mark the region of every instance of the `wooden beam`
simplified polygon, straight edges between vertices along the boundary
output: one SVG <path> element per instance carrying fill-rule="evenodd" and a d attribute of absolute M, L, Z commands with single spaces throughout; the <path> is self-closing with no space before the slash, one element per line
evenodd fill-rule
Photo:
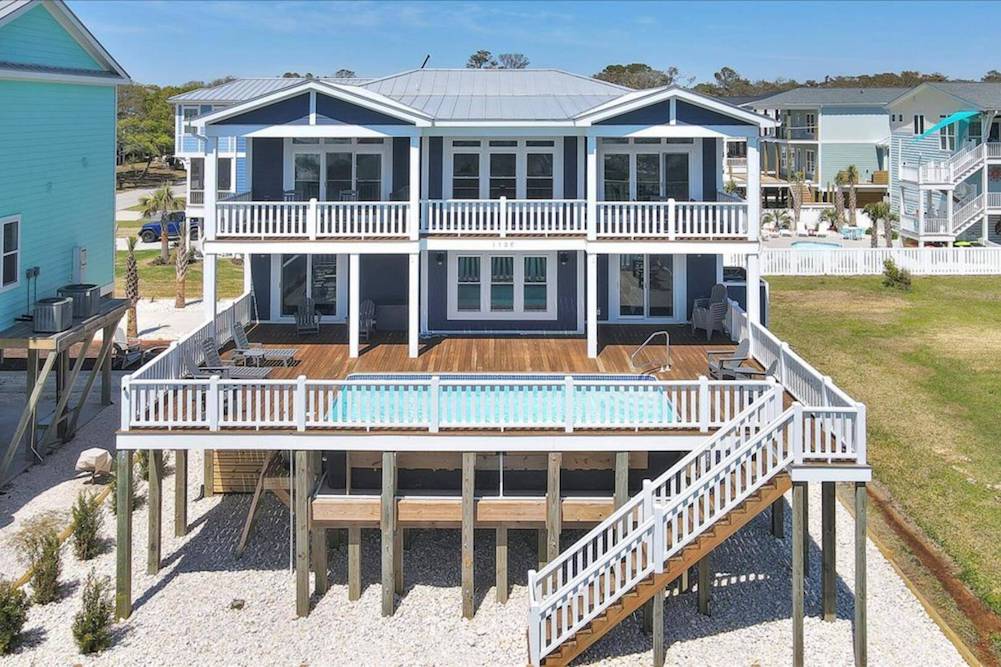
<path fill-rule="evenodd" d="M 71 438 L 75 433 L 79 418 L 98 374 L 106 366 L 106 361 L 110 360 L 113 340 L 106 337 L 102 342 L 98 355 L 91 370 L 88 375 L 76 405 L 73 409 L 68 422 L 68 433 Z M 110 405 L 110 378 L 108 382 L 108 400 L 104 403 L 104 382 L 102 378 L 102 405 Z M 86 350 L 81 350 L 81 354 L 86 354 Z"/>
<path fill-rule="evenodd" d="M 507 527 L 501 526 L 496 529 L 495 565 L 496 587 L 496 596 L 497 602 L 503 604 L 507 602 L 508 598 L 508 537 Z"/>
<path fill-rule="evenodd" d="M 329 583 L 328 568 L 327 529 L 313 525 L 310 529 L 310 540 L 311 544 L 310 548 L 312 560 L 312 567 L 314 574 L 314 582 L 315 590 L 317 595 L 322 595 L 327 592 Z"/>
<path fill-rule="evenodd" d="M 396 529 L 394 533 L 395 542 L 394 543 L 394 592 L 398 595 L 402 595 L 404 591 L 404 571 L 403 564 L 404 556 L 403 539 L 405 530 L 397 523 Z"/>
<path fill-rule="evenodd" d="M 203 497 L 207 498 L 214 495 L 214 471 L 213 467 L 214 459 L 214 452 L 210 449 L 204 449 L 203 454 Z"/>
<path fill-rule="evenodd" d="M 17 426 L 0 463 L 0 485 L 6 481 L 6 474 L 21 440 L 30 422 L 34 421 L 38 402 L 48 376 L 55 364 L 58 355 L 51 353 L 46 357 L 41 370 L 36 377 Z"/>
<path fill-rule="evenodd" d="M 548 456 L 546 506 L 547 553 L 547 562 L 554 560 L 560 554 L 560 536 L 562 525 L 562 509 L 560 499 L 560 476 L 562 457 L 559 452 L 550 452 Z"/>
<path fill-rule="evenodd" d="M 396 492 L 396 452 L 383 452 L 382 481 L 381 516 L 381 538 L 382 616 L 391 616 L 394 612 L 394 589 L 395 585 L 393 569 L 395 560 L 393 552 L 395 544 L 396 516 L 396 504 L 395 500 Z"/>
<path fill-rule="evenodd" d="M 132 450 L 118 450 L 115 470 L 116 480 L 116 509 L 117 519 L 115 619 L 127 619 L 132 614 L 132 521 L 133 499 L 131 494 L 132 474 Z"/>
<path fill-rule="evenodd" d="M 547 532 L 545 528 L 537 530 L 537 551 L 538 569 L 540 570 L 547 564 Z"/>
<path fill-rule="evenodd" d="M 471 619 L 475 614 L 474 605 L 474 502 L 476 454 L 471 452 L 467 452 L 462 454 L 462 475 L 461 479 L 462 499 L 461 558 L 462 613 L 464 618 Z"/>
<path fill-rule="evenodd" d="M 771 518 L 771 532 L 774 537 L 780 539 L 784 539 L 784 526 L 785 504 L 784 498 L 781 497 L 772 503 L 770 512 Z"/>
<path fill-rule="evenodd" d="M 348 597 L 349 601 L 355 601 L 359 599 L 361 595 L 361 528 L 357 526 L 352 526 L 348 528 Z"/>
<path fill-rule="evenodd" d="M 867 561 L 866 556 L 867 536 L 867 495 L 866 482 L 856 482 L 854 490 L 855 522 L 855 590 L 854 636 L 854 648 L 855 666 L 860 667 L 865 667 L 867 663 Z"/>
<path fill-rule="evenodd" d="M 665 592 L 663 587 L 654 594 L 652 601 L 652 610 L 653 658 L 654 667 L 664 667 L 666 654 L 664 618 Z"/>
<path fill-rule="evenodd" d="M 39 351 L 35 349 L 28 349 L 26 361 L 26 399 L 31 407 L 30 414 L 30 423 L 34 423 L 36 412 L 34 405 L 31 405 L 31 397 L 39 377 Z M 31 435 L 25 442 L 25 459 L 30 461 L 32 456 L 31 451 L 32 444 Z M 3 483 L 3 468 L 0 466 L 0 483 Z"/>
<path fill-rule="evenodd" d="M 148 467 L 148 501 L 147 574 L 153 575 L 159 572 L 161 559 L 162 523 L 162 497 L 163 453 L 161 449 L 146 452 L 149 458 Z"/>
<path fill-rule="evenodd" d="M 629 452 L 615 452 L 615 459 L 614 488 L 614 506 L 617 509 L 626 503 L 629 497 L 628 488 L 629 462 Z"/>
<path fill-rule="evenodd" d="M 309 491 L 311 486 L 310 465 L 310 452 L 305 450 L 296 450 L 294 455 L 293 503 L 295 544 L 296 606 L 296 616 L 301 617 L 308 616 L 310 604 L 309 577 Z"/>
<path fill-rule="evenodd" d="M 806 483 L 796 482 L 793 487 L 792 521 L 793 525 L 792 546 L 792 613 L 793 635 L 793 667 L 802 667 L 804 663 L 804 576 L 806 540 L 804 536 L 807 532 L 805 528 L 806 516 Z"/>
<path fill-rule="evenodd" d="M 804 576 L 808 578 L 810 569 L 809 565 L 811 540 L 809 530 L 809 519 L 810 515 L 809 508 L 809 484 L 803 481 L 803 530 L 802 534 L 803 546 L 803 568 Z"/>
<path fill-rule="evenodd" d="M 101 400 L 103 406 L 112 405 L 111 395 L 112 391 L 112 355 L 110 352 L 104 355 L 101 367 L 102 376 L 101 385 Z M 115 324 L 106 326 L 103 330 L 102 336 L 104 341 L 106 341 L 109 347 L 113 344 L 115 331 L 117 327 L 117 321 Z"/>
<path fill-rule="evenodd" d="M 711 553 L 707 553 L 698 563 L 698 612 L 706 616 L 710 616 L 710 602 L 712 582 L 712 574 Z"/>
<path fill-rule="evenodd" d="M 182 537 L 186 535 L 188 530 L 187 497 L 188 473 L 188 450 L 175 450 L 174 454 L 175 458 L 174 514 L 175 537 Z"/>
<path fill-rule="evenodd" d="M 822 589 L 822 616 L 825 621 L 832 622 L 836 620 L 837 613 L 836 568 L 836 541 L 835 514 L 836 510 L 835 483 L 824 481 L 822 485 L 822 575 L 821 579 Z"/>

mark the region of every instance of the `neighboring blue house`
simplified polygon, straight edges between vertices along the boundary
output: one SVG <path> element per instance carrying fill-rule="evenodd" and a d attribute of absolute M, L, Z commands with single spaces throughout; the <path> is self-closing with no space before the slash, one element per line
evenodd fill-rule
<path fill-rule="evenodd" d="M 81 281 L 99 284 L 110 293 L 114 279 L 114 253 L 116 86 L 130 81 L 128 75 L 63 2 L 46 0 L 0 0 L 0 97 L 4 102 L 0 107 L 0 223 L 2 227 L 0 281 L 0 328 L 4 328 L 29 310 L 29 300 L 52 295 L 60 286 Z M 27 273 L 37 267 L 37 278 L 27 278 Z"/>

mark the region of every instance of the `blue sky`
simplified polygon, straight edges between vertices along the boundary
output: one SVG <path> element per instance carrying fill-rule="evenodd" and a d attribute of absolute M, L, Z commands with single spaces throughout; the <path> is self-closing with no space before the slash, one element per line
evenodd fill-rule
<path fill-rule="evenodd" d="M 673 65 L 698 81 L 711 79 L 713 72 L 727 64 L 748 78 L 821 78 L 825 75 L 907 70 L 940 71 L 953 77 L 978 78 L 995 65 L 987 56 L 997 46 L 994 31 L 986 27 L 1001 24 L 1001 3 L 950 3 L 950 16 L 972 19 L 941 21 L 931 16 L 938 4 L 890 2 L 647 2 L 625 3 L 583 2 L 280 2 L 244 1 L 212 2 L 70 0 L 71 7 L 137 81 L 161 84 L 210 79 L 229 74 L 240 76 L 278 76 L 286 70 L 328 75 L 343 67 L 365 76 L 377 76 L 419 66 L 426 54 L 431 54 L 430 67 L 462 67 L 469 54 L 478 49 L 526 54 L 534 67 L 556 67 L 590 75 L 610 63 L 645 62 L 660 68 Z"/>

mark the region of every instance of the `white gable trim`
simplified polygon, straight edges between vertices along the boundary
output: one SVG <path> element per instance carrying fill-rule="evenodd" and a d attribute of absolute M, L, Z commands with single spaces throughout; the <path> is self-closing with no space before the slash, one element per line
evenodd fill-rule
<path fill-rule="evenodd" d="M 777 127 L 778 123 L 773 119 L 736 107 L 690 91 L 674 87 L 669 87 L 631 93 L 579 114 L 576 118 L 579 125 L 586 126 L 648 106 L 665 100 L 674 101 L 679 99 L 764 128 Z"/>
<path fill-rule="evenodd" d="M 335 97 L 359 106 L 410 122 L 419 127 L 430 126 L 430 118 L 422 113 L 379 94 L 352 86 L 344 86 L 313 80 L 303 82 L 203 116 L 195 120 L 194 125 L 204 133 L 205 126 L 305 93 L 310 93 L 311 97 L 317 93 Z M 311 115 L 311 120 L 315 123 L 315 115 Z"/>

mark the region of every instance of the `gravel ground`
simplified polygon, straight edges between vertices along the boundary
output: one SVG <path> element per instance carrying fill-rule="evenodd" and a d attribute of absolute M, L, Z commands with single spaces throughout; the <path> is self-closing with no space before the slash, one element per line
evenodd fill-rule
<path fill-rule="evenodd" d="M 162 340 L 174 341 L 179 339 L 205 322 L 204 306 L 200 299 L 191 301 L 182 309 L 174 308 L 174 299 L 142 299 L 137 306 L 137 317 L 139 324 L 139 339 Z M 222 311 L 232 303 L 232 299 L 223 299 L 218 301 L 218 310 Z"/>
<path fill-rule="evenodd" d="M 493 587 L 493 531 L 476 532 L 476 616 L 471 622 L 461 619 L 458 531 L 416 531 L 405 557 L 405 591 L 392 618 L 380 616 L 379 547 L 377 530 L 363 531 L 363 596 L 355 604 L 347 601 L 345 547 L 330 549 L 331 587 L 306 620 L 294 617 L 294 579 L 289 569 L 288 513 L 274 498 L 265 499 L 251 544 L 241 561 L 231 557 L 249 501 L 247 496 L 214 497 L 189 503 L 190 534 L 174 539 L 172 503 L 174 478 L 169 464 L 164 493 L 163 568 L 157 576 L 145 575 L 146 507 L 141 505 L 134 515 L 134 615 L 116 628 L 116 646 L 94 660 L 77 656 L 70 632 L 72 617 L 79 607 L 80 583 L 92 565 L 101 574 L 114 578 L 113 549 L 84 565 L 64 549 L 65 595 L 58 603 L 31 609 L 24 642 L 4 664 L 70 664 L 147 665 L 152 663 L 250 665 L 350 664 L 419 665 L 525 665 L 526 574 L 536 552 L 535 532 L 512 531 L 510 555 L 512 591 L 507 605 L 496 604 Z M 717 551 L 711 618 L 697 615 L 695 593 L 667 597 L 665 616 L 668 665 L 786 665 L 791 662 L 790 573 L 791 512 L 787 512 L 786 540 L 775 540 L 769 533 L 767 515 L 759 516 Z M 870 664 L 962 665 L 962 659 L 872 543 L 868 543 Z M 810 578 L 806 590 L 806 653 L 811 664 L 852 665 L 853 519 L 838 506 L 839 619 L 831 624 L 819 621 L 820 550 L 815 542 L 810 553 Z M 6 540 L 24 517 L 52 507 L 68 507 L 81 485 L 55 472 L 57 466 L 73 464 L 62 452 L 45 466 L 36 467 L 18 479 L 14 494 L 0 497 L 1 517 L 16 516 L 0 529 L 0 540 Z M 637 619 L 630 619 L 597 644 L 583 659 L 584 664 L 649 665 L 652 659 L 650 639 L 642 633 Z M 80 433 L 81 446 L 108 441 L 115 419 L 112 407 Z M 189 464 L 189 498 L 197 499 L 202 457 L 193 452 Z M 811 492 L 811 533 L 820 536 L 819 484 Z M 21 573 L 4 548 L 0 569 L 7 577 Z M 104 531 L 110 542 L 115 528 L 109 512 Z M 234 598 L 246 601 L 242 610 L 229 609 Z"/>

